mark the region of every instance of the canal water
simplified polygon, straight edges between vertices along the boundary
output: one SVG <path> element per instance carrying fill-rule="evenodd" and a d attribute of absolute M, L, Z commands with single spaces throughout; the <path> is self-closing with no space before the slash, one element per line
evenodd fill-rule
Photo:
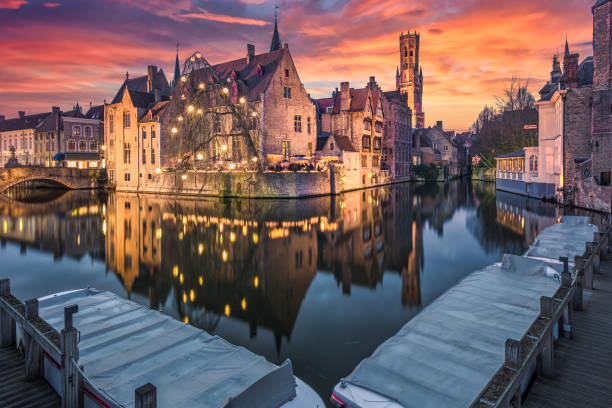
<path fill-rule="evenodd" d="M 110 291 L 173 316 L 259 354 L 278 364 L 290 358 L 297 375 L 315 388 L 326 401 L 335 383 L 422 309 L 472 271 L 500 260 L 503 253 L 522 254 L 540 231 L 558 220 L 562 211 L 553 205 L 494 190 L 494 183 L 472 183 L 466 180 L 442 184 L 405 184 L 348 193 L 339 196 L 296 200 L 260 200 L 174 197 L 115 193 L 37 191 L 18 200 L 0 197 L 0 278 L 10 278 L 13 291 L 21 300 L 89 286 Z"/>

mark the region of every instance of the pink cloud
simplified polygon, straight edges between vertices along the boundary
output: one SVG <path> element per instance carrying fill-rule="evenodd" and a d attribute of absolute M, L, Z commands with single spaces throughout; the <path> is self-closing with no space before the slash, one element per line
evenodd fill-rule
<path fill-rule="evenodd" d="M 230 16 L 228 15 L 216 14 L 209 12 L 205 9 L 199 8 L 199 12 L 195 13 L 188 13 L 180 14 L 180 17 L 192 19 L 198 19 L 221 22 L 225 23 L 234 24 L 239 24 L 260 26 L 264 26 L 269 24 L 268 22 L 261 20 L 239 17 Z"/>
<path fill-rule="evenodd" d="M 29 3 L 25 0 L 0 0 L 0 9 L 18 9 L 23 5 Z"/>
<path fill-rule="evenodd" d="M 43 6 L 49 8 L 53 8 L 61 6 L 61 3 L 51 2 L 47 2 L 43 4 Z"/>

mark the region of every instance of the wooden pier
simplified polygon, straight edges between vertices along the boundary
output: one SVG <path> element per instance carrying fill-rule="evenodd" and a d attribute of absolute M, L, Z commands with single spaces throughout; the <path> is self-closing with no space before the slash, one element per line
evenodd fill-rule
<path fill-rule="evenodd" d="M 537 377 L 522 406 L 529 408 L 575 407 L 612 408 L 612 353 L 610 347 L 612 340 L 612 319 L 609 315 L 612 311 L 612 261 L 602 261 L 601 266 L 601 274 L 595 275 L 594 290 L 584 290 L 584 311 L 575 314 L 573 335 L 571 339 L 559 339 L 555 352 L 555 379 Z"/>
<path fill-rule="evenodd" d="M 61 408 L 61 399 L 48 383 L 41 378 L 31 381 L 26 381 L 25 370 L 25 359 L 13 345 L 12 347 L 8 347 L 0 348 L 0 406 L 4 408 Z"/>

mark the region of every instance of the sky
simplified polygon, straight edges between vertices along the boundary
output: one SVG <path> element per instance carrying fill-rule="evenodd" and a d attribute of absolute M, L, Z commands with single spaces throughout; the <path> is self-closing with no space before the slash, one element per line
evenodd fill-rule
<path fill-rule="evenodd" d="M 514 74 L 527 81 L 534 94 L 548 80 L 553 53 L 564 51 L 566 34 L 572 52 L 580 52 L 580 60 L 592 54 L 592 0 L 275 0 L 279 7 L 279 29 L 282 43 L 288 43 L 302 82 L 314 98 L 326 97 L 343 81 L 349 81 L 352 87 L 362 87 L 372 75 L 384 90 L 395 89 L 395 71 L 399 61 L 399 33 L 416 30 L 421 33 L 421 64 L 424 76 L 423 102 L 426 126 L 442 119 L 445 129 L 467 130 L 485 104 L 493 104 Z M 110 101 L 129 71 L 131 76 L 144 75 L 149 64 L 163 68 L 170 81 L 178 42 L 181 62 L 198 49 L 211 64 L 244 57 L 247 43 L 255 44 L 257 54 L 269 50 L 274 18 L 274 0 L 0 0 L 0 115 L 15 117 L 20 109 L 30 113 L 50 111 L 51 105 L 69 109 L 78 101 L 84 107 Z"/>

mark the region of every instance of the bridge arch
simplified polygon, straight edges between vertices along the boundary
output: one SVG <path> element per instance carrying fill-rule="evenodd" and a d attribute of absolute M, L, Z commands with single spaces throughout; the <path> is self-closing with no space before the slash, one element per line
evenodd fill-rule
<path fill-rule="evenodd" d="M 99 170 L 87 170 L 68 168 L 53 168 L 33 167 L 27 168 L 24 167 L 15 169 L 0 169 L 0 194 L 11 188 L 24 183 L 38 181 L 44 183 L 50 183 L 65 187 L 67 189 L 85 189 L 98 187 L 98 180 L 100 175 Z"/>

